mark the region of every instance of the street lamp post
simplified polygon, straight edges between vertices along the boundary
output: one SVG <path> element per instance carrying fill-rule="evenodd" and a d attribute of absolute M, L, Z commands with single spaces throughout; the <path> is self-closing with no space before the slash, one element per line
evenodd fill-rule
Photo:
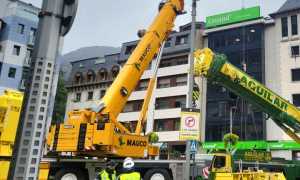
<path fill-rule="evenodd" d="M 192 12 L 191 14 L 192 18 L 191 27 L 190 46 L 189 66 L 188 79 L 188 91 L 186 107 L 188 108 L 192 108 L 193 102 L 192 103 L 192 98 L 194 82 L 194 76 L 193 72 L 194 62 L 194 54 L 196 33 L 196 9 L 197 1 L 199 0 L 193 0 L 192 5 Z M 186 159 L 185 174 L 184 178 L 185 180 L 189 180 L 190 178 L 190 164 L 191 152 L 190 148 L 191 144 L 191 141 L 188 140 L 186 143 Z"/>
<path fill-rule="evenodd" d="M 233 132 L 233 110 L 237 110 L 237 107 L 236 106 L 232 106 L 231 108 L 230 106 L 230 134 L 234 133 Z"/>

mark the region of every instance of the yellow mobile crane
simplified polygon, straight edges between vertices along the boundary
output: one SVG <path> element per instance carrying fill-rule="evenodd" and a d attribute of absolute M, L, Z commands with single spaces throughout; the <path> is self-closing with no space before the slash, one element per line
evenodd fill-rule
<path fill-rule="evenodd" d="M 133 134 L 116 119 L 123 109 L 127 100 L 139 81 L 143 73 L 151 61 L 157 53 L 161 45 L 173 28 L 175 17 L 183 11 L 183 0 L 169 0 L 161 8 L 159 14 L 143 37 L 114 81 L 107 91 L 104 97 L 91 108 L 77 111 L 72 111 L 68 113 L 68 118 L 64 124 L 60 124 L 52 127 L 46 142 L 50 148 L 50 152 L 75 152 L 79 154 L 104 157 L 108 156 L 127 157 L 125 156 L 144 158 L 150 156 L 157 156 L 158 149 L 148 144 L 148 137 L 138 134 Z M 92 149 L 91 152 L 86 150 Z"/>
<path fill-rule="evenodd" d="M 300 129 L 300 110 L 292 104 L 275 93 L 230 63 L 229 63 L 225 55 L 213 53 L 210 49 L 206 48 L 206 49 L 195 51 L 195 66 L 194 70 L 196 75 L 200 75 L 205 77 L 212 81 L 216 82 L 260 108 L 263 112 L 267 113 L 274 122 L 293 139 L 298 143 L 300 143 L 299 131 Z M 300 164 L 298 163 L 292 163 L 284 162 L 278 163 L 268 162 L 266 166 L 260 165 L 266 169 L 270 168 L 269 172 L 257 171 L 244 171 L 244 169 L 240 167 L 238 168 L 234 166 L 234 157 L 230 154 L 218 153 L 214 155 L 211 167 L 211 179 L 226 179 L 230 180 L 239 179 L 276 179 L 280 180 L 285 179 L 282 173 L 270 173 L 274 166 L 285 174 L 286 178 L 291 180 L 300 178 L 300 172 L 299 174 Z"/>
<path fill-rule="evenodd" d="M 0 180 L 2 180 L 7 179 L 9 168 L 15 142 L 16 133 L 19 122 L 19 118 L 23 99 L 23 93 L 14 90 L 6 89 L 0 96 Z"/>
<path fill-rule="evenodd" d="M 78 158 L 83 156 L 103 158 L 123 158 L 128 156 L 141 159 L 154 157 L 158 155 L 159 151 L 158 147 L 149 144 L 148 136 L 141 134 L 148 102 L 149 102 L 155 79 L 150 80 L 149 88 L 136 130 L 132 133 L 116 119 L 123 109 L 130 95 L 139 81 L 143 73 L 147 68 L 152 59 L 157 55 L 160 48 L 172 30 L 176 16 L 183 13 L 184 5 L 184 0 L 169 0 L 161 3 L 159 7 L 159 13 L 147 31 L 142 34 L 142 38 L 114 81 L 106 92 L 105 96 L 92 107 L 76 111 L 72 111 L 68 113 L 68 117 L 65 123 L 56 125 L 51 127 L 47 140 L 48 153 L 45 157 L 54 157 L 58 158 L 67 153 Z M 67 173 L 72 173 L 77 177 L 85 177 L 85 173 L 78 171 L 79 167 L 73 168 L 67 168 L 67 164 L 46 161 L 42 161 L 40 171 L 40 179 L 47 179 L 47 174 L 54 175 L 56 179 L 63 179 Z M 147 165 L 147 170 L 143 170 L 144 179 L 149 179 L 152 174 L 159 173 L 168 179 L 172 178 L 168 170 L 161 168 L 154 169 L 156 166 L 152 163 Z M 89 175 L 94 173 L 88 173 L 91 180 L 93 177 Z"/>

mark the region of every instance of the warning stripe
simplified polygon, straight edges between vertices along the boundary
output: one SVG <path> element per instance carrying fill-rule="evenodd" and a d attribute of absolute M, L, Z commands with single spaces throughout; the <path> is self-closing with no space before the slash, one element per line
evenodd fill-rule
<path fill-rule="evenodd" d="M 202 174 L 204 178 L 209 178 L 209 173 L 210 175 L 209 171 L 209 167 L 206 167 L 202 169 Z"/>

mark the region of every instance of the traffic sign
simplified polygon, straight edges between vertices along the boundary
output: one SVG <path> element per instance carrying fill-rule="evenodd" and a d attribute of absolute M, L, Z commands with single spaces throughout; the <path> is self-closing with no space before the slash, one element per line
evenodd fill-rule
<path fill-rule="evenodd" d="M 64 0 L 63 12 L 63 16 L 61 28 L 61 36 L 65 36 L 70 30 L 72 26 L 77 12 L 78 4 L 78 0 Z"/>
<path fill-rule="evenodd" d="M 199 124 L 200 118 L 200 110 L 198 109 L 194 109 L 188 108 L 190 109 L 182 109 L 181 114 L 181 121 L 180 136 L 180 140 L 195 140 L 199 141 L 200 139 L 200 126 L 199 128 L 200 122 Z"/>
<path fill-rule="evenodd" d="M 192 142 L 191 140 L 190 147 L 190 152 L 194 154 L 198 151 L 198 142 L 194 140 Z"/>

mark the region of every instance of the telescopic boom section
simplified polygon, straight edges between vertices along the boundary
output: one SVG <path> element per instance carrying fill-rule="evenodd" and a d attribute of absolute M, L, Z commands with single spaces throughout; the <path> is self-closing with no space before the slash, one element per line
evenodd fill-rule
<path fill-rule="evenodd" d="M 222 55 L 215 54 L 209 49 L 208 48 L 201 50 L 197 50 L 195 53 L 195 75 L 202 75 L 213 81 L 216 81 L 236 94 L 247 100 L 253 104 L 259 107 L 264 112 L 268 114 L 278 126 L 284 130 L 289 136 L 297 142 L 300 143 L 299 130 L 300 132 L 300 110 L 292 104 L 275 93 L 248 75 L 244 72 L 228 62 L 226 56 Z"/>
<path fill-rule="evenodd" d="M 108 114 L 117 117 L 124 107 L 130 95 L 135 88 L 139 81 L 143 73 L 147 68 L 149 64 L 157 53 L 163 42 L 171 31 L 174 26 L 176 15 L 180 14 L 183 10 L 183 0 L 169 0 L 162 6 L 159 13 L 152 24 L 149 28 L 146 33 L 140 41 L 135 49 L 108 90 L 102 100 L 102 104 L 98 107 L 98 111 L 100 111 L 100 114 Z"/>

